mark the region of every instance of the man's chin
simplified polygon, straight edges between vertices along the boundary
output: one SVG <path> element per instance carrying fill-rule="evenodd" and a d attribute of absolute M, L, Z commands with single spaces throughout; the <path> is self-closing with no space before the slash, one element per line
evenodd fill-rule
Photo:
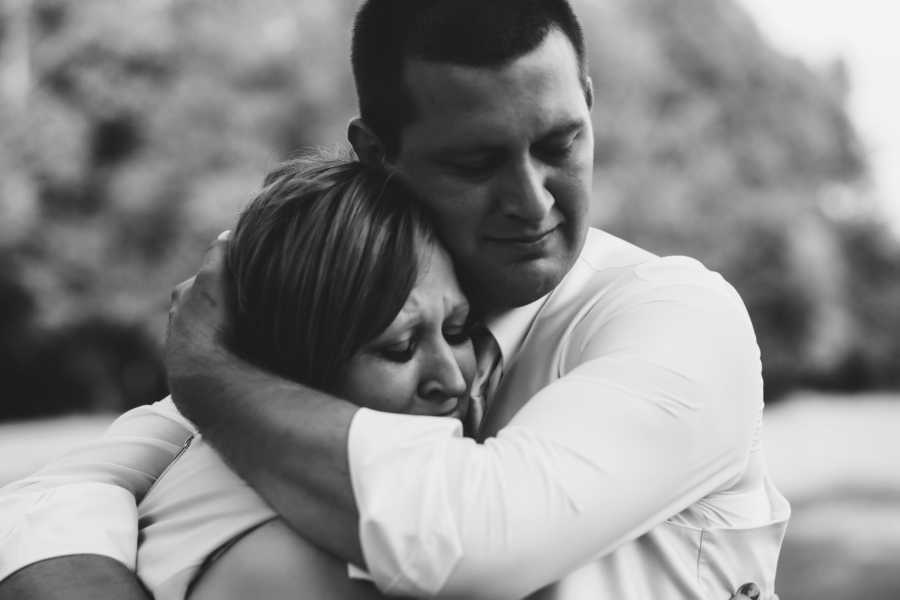
<path fill-rule="evenodd" d="M 553 291 L 568 271 L 569 265 L 560 265 L 559 262 L 542 259 L 506 266 L 484 276 L 480 283 L 472 283 L 470 296 L 484 312 L 493 312 L 510 309 L 529 304 Z"/>

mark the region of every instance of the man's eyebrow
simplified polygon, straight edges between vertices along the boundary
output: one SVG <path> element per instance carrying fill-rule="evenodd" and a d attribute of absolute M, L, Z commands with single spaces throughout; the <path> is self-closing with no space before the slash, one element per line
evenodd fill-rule
<path fill-rule="evenodd" d="M 463 155 L 493 154 L 505 152 L 506 148 L 503 143 L 479 142 L 474 143 L 468 142 L 462 142 L 457 145 L 449 144 L 445 146 L 436 148 L 430 154 L 438 158 L 451 158 Z M 545 140 L 566 137 L 577 133 L 584 129 L 586 123 L 580 118 L 574 118 L 554 125 L 537 139 L 538 143 Z"/>
<path fill-rule="evenodd" d="M 547 133 L 542 136 L 542 139 L 546 139 L 569 136 L 578 132 L 584 128 L 585 124 L 582 119 L 573 119 L 553 126 Z"/>
<path fill-rule="evenodd" d="M 501 144 L 483 143 L 470 144 L 462 143 L 458 145 L 450 145 L 438 148 L 432 153 L 435 157 L 442 158 L 452 158 L 460 156 L 491 154 L 503 151 L 505 147 Z"/>

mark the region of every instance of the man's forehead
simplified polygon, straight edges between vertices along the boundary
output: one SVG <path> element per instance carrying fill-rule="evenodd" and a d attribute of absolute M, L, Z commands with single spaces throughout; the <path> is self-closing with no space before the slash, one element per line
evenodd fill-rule
<path fill-rule="evenodd" d="M 574 50 L 562 32 L 559 39 L 548 39 L 534 51 L 506 65 L 498 67 L 472 67 L 409 58 L 405 66 L 406 82 L 415 111 L 406 128 L 417 137 L 426 136 L 427 146 L 445 145 L 454 146 L 504 145 L 512 136 L 550 136 L 554 131 L 573 128 L 573 123 L 583 123 L 586 113 L 584 91 Z"/>
<path fill-rule="evenodd" d="M 570 39 L 561 29 L 552 26 L 539 44 L 526 52 L 495 64 L 481 65 L 474 65 L 431 59 L 426 57 L 408 56 L 403 61 L 403 71 L 404 83 L 411 88 L 434 87 L 453 79 L 470 79 L 474 77 L 489 81 L 494 80 L 499 81 L 509 76 L 509 72 L 514 66 L 526 64 L 536 68 L 550 68 L 570 71 L 580 78 L 581 66 L 577 53 Z"/>

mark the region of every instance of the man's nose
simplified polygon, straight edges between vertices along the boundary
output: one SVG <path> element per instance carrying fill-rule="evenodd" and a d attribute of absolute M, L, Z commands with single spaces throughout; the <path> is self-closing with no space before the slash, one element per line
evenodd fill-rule
<path fill-rule="evenodd" d="M 499 199 L 501 211 L 507 216 L 533 223 L 538 223 L 544 220 L 556 202 L 546 186 L 548 174 L 546 166 L 529 156 L 510 166 L 501 189 Z"/>
<path fill-rule="evenodd" d="M 439 402 L 454 397 L 461 397 L 468 392 L 465 377 L 452 349 L 445 341 L 436 345 L 429 354 L 426 361 L 419 391 L 423 399 Z"/>

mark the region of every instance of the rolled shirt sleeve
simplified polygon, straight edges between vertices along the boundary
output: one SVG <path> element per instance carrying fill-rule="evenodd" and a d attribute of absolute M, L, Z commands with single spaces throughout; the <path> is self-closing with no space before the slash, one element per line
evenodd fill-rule
<path fill-rule="evenodd" d="M 349 445 L 351 476 L 360 514 L 360 539 L 369 570 L 379 588 L 387 594 L 479 598 L 518 598 L 559 579 L 590 560 L 607 553 L 739 478 L 745 467 L 762 406 L 759 355 L 752 328 L 741 301 L 729 286 L 709 272 L 684 283 L 650 271 L 638 274 L 638 284 L 606 292 L 603 300 L 582 312 L 557 355 L 559 377 L 528 400 L 499 434 L 481 445 L 461 437 L 461 429 L 449 419 L 412 417 L 359 410 L 351 426 Z"/>
<path fill-rule="evenodd" d="M 78 447 L 29 477 L 0 488 L 0 581 L 22 568 L 39 561 L 74 554 L 96 554 L 110 557 L 133 569 L 135 564 L 137 541 L 137 503 L 194 434 L 194 427 L 178 413 L 168 398 L 153 405 L 139 407 L 122 415 L 108 429 L 100 439 Z"/>

